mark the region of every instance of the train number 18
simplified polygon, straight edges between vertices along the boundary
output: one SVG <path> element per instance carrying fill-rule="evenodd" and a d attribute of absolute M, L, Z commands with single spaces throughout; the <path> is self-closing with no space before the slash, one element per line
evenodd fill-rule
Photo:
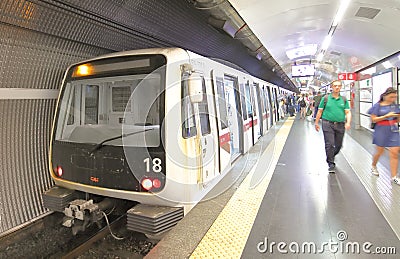
<path fill-rule="evenodd" d="M 152 161 L 153 166 L 152 167 L 152 171 L 156 173 L 160 173 L 162 171 L 161 160 L 160 158 L 154 158 Z M 150 158 L 147 158 L 142 161 L 146 164 L 146 172 L 150 172 Z"/>

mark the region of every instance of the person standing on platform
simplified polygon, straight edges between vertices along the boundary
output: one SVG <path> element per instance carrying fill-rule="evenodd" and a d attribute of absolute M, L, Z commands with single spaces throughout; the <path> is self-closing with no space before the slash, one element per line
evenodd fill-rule
<path fill-rule="evenodd" d="M 306 115 L 306 111 L 307 105 L 306 99 L 304 94 L 302 94 L 298 101 L 298 103 L 300 107 L 300 119 L 305 119 Z"/>
<path fill-rule="evenodd" d="M 348 100 L 341 96 L 340 97 L 340 92 L 342 85 L 341 81 L 336 80 L 331 83 L 332 93 L 321 99 L 317 115 L 316 114 L 315 127 L 317 133 L 320 129 L 319 122 L 322 116 L 322 130 L 324 135 L 326 158 L 328 165 L 328 170 L 331 174 L 335 172 L 335 164 L 334 159 L 341 149 L 345 131 L 351 128 L 351 114 Z"/>
<path fill-rule="evenodd" d="M 300 94 L 297 94 L 296 96 L 294 105 L 296 106 L 296 113 L 299 113 L 300 111 L 300 104 L 299 106 L 298 102 L 301 97 Z"/>
<path fill-rule="evenodd" d="M 322 98 L 321 92 L 319 90 L 317 94 L 314 98 L 314 111 L 313 116 L 314 120 L 315 120 L 318 110 L 318 108 Z"/>
<path fill-rule="evenodd" d="M 280 116 L 281 119 L 283 120 L 285 116 L 284 108 L 285 104 L 283 97 L 279 102 L 279 108 L 278 112 Z"/>
<path fill-rule="evenodd" d="M 294 116 L 295 116 L 294 100 L 294 96 L 293 95 L 289 95 L 288 102 L 288 106 L 289 108 L 288 113 L 289 111 L 289 116 L 293 117 Z"/>
<path fill-rule="evenodd" d="M 388 147 L 390 152 L 390 161 L 391 177 L 393 182 L 400 185 L 400 179 L 397 175 L 398 165 L 398 157 L 400 142 L 400 138 L 398 128 L 398 119 L 400 115 L 400 111 L 399 107 L 396 103 L 397 97 L 397 90 L 391 87 L 382 94 L 379 101 L 371 107 L 368 113 L 371 114 L 371 121 L 375 124 L 373 136 L 373 142 L 376 146 L 376 151 L 373 157 L 371 172 L 375 175 L 379 175 L 376 165 L 380 157 L 383 153 L 385 147 Z"/>

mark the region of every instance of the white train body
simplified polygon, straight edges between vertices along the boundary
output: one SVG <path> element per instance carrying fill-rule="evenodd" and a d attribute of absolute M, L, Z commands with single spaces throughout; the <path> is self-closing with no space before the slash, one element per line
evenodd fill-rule
<path fill-rule="evenodd" d="M 143 204 L 168 206 L 185 208 L 185 214 L 200 200 L 227 174 L 238 157 L 246 152 L 269 130 L 279 117 L 276 103 L 278 94 L 282 92 L 277 86 L 226 65 L 179 48 L 136 50 L 110 54 L 73 65 L 68 70 L 61 90 L 54 123 L 50 151 L 50 167 L 51 175 L 57 186 L 86 193 L 126 200 L 136 201 Z M 161 67 L 157 67 L 157 73 L 136 73 L 132 76 L 124 70 L 131 63 L 140 72 L 140 66 L 152 66 L 152 55 L 164 56 L 166 63 Z M 136 56 L 150 57 L 147 63 L 147 59 L 126 61 L 121 59 L 115 64 L 107 61 Z M 98 146 L 102 139 L 118 135 L 126 134 L 119 139 L 110 140 Z M 93 71 L 80 71 L 83 65 L 88 65 Z M 138 109 L 148 110 L 146 116 L 142 116 Z M 118 170 L 118 161 L 122 161 L 124 169 Z M 125 90 L 131 95 L 131 101 L 127 101 Z M 130 82 L 147 82 L 140 86 Z M 112 157 L 115 150 L 119 150 L 118 156 Z M 120 105 L 125 105 L 125 111 L 121 112 Z M 155 82 L 162 82 L 160 86 Z"/>

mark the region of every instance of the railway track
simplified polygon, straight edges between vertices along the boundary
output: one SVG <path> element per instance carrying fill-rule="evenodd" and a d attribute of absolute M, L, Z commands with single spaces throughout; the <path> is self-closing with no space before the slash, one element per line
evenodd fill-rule
<path fill-rule="evenodd" d="M 124 240 L 117 240 L 110 235 L 110 231 L 107 225 L 100 230 L 95 226 L 89 227 L 85 232 L 81 232 L 77 235 L 73 236 L 70 228 L 66 228 L 61 226 L 63 215 L 57 213 L 48 216 L 28 226 L 0 239 L 0 259 L 15 258 L 47 258 L 51 259 L 68 258 L 79 258 L 83 259 L 102 258 L 143 258 L 156 244 L 156 240 L 150 240 L 143 234 L 130 231 L 125 228 L 126 222 L 126 215 L 122 216 L 115 216 L 111 219 L 110 226 L 112 233 L 116 233 L 117 236 L 123 236 Z"/>
<path fill-rule="evenodd" d="M 75 258 L 81 255 L 91 248 L 94 243 L 104 238 L 108 235 L 111 234 L 118 229 L 122 227 L 126 224 L 126 214 L 121 216 L 120 216 L 113 221 L 108 224 L 97 232 L 84 242 L 77 246 L 72 250 L 61 257 L 65 259 Z"/>

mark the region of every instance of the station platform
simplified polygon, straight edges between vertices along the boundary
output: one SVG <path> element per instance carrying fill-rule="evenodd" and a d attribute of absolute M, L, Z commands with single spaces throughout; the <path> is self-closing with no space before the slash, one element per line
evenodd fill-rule
<path fill-rule="evenodd" d="M 191 210 L 185 218 L 168 233 L 145 258 L 345 258 L 397 258 L 400 253 L 400 187 L 390 181 L 389 160 L 387 152 L 382 156 L 378 165 L 379 177 L 372 175 L 370 171 L 373 151 L 372 134 L 366 130 L 349 130 L 345 135 L 342 151 L 336 156 L 336 174 L 328 173 L 325 155 L 323 133 L 315 131 L 313 122 L 296 118 L 288 118 L 275 126 L 246 154 L 237 162 L 232 170 L 208 196 Z"/>

